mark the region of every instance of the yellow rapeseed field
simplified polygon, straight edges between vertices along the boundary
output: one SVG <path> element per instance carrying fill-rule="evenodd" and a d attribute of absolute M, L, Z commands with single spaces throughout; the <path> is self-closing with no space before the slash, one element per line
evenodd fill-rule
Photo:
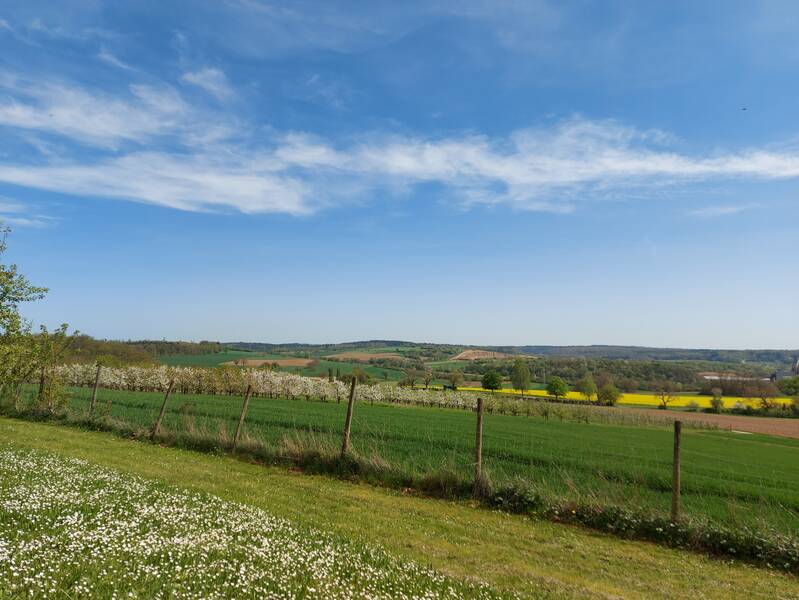
<path fill-rule="evenodd" d="M 660 398 L 654 394 L 630 393 L 623 393 L 619 400 L 620 404 L 644 406 L 660 406 Z M 711 397 L 695 395 L 675 395 L 668 405 L 670 407 L 687 407 L 693 403 L 702 408 L 709 408 Z M 728 409 L 738 406 L 757 408 L 762 404 L 758 398 L 723 397 L 724 407 Z M 577 392 L 571 391 L 567 393 L 566 398 L 570 400 L 586 401 L 585 397 Z M 543 390 L 526 390 L 524 396 L 548 396 L 547 392 Z M 521 395 L 521 390 L 504 389 L 496 391 L 496 393 Z M 792 399 L 785 397 L 773 398 L 774 403 L 785 404 L 790 404 Z M 469 391 L 488 391 L 478 387 L 459 387 L 458 390 Z"/>

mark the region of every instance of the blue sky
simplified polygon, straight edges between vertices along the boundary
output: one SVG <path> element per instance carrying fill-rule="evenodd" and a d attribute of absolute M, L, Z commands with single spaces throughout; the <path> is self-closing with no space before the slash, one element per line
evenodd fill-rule
<path fill-rule="evenodd" d="M 9 255 L 33 280 L 52 289 L 45 301 L 25 308 L 30 319 L 51 325 L 64 321 L 96 337 L 328 342 L 380 338 L 483 344 L 625 344 L 692 347 L 798 347 L 799 121 L 797 117 L 799 8 L 792 2 L 706 2 L 271 2 L 256 0 L 181 3 L 80 1 L 57 3 L 26 0 L 0 6 L 0 218 L 13 227 Z"/>

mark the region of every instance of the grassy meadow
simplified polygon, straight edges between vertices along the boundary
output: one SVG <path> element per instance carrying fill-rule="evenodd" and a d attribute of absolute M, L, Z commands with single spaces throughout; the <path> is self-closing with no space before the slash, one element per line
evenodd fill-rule
<path fill-rule="evenodd" d="M 311 529 L 335 536 L 339 546 L 357 551 L 365 545 L 382 548 L 400 560 L 426 565 L 456 580 L 475 579 L 523 598 L 719 598 L 799 598 L 797 577 L 785 573 L 662 546 L 628 540 L 577 527 L 475 508 L 471 502 L 434 501 L 401 491 L 364 485 L 255 464 L 231 457 L 141 443 L 107 433 L 0 417 L 0 448 L 17 452 L 33 449 L 51 456 L 82 460 L 81 474 L 97 472 L 90 466 L 100 466 L 115 479 L 143 478 L 151 488 L 171 499 L 184 499 L 186 492 L 204 498 L 215 497 L 229 507 L 249 506 L 291 523 L 299 532 Z M 0 598 L 13 597 L 8 585 L 0 587 Z M 76 504 L 72 514 L 88 513 L 87 507 Z M 83 485 L 86 490 L 96 482 L 89 477 Z M 55 564 L 60 567 L 66 557 L 58 556 Z M 226 553 L 235 556 L 237 544 Z M 47 534 L 44 524 L 37 531 Z M 5 513 L 5 524 L 13 522 Z M 236 596 L 231 589 L 226 597 Z"/>
<path fill-rule="evenodd" d="M 0 579 L 3 583 L 0 597 L 193 598 L 317 598 L 390 599 L 400 597 L 471 598 L 511 598 L 484 585 L 458 581 L 414 563 L 397 559 L 378 548 L 357 544 L 314 528 L 301 527 L 257 508 L 231 502 L 203 493 L 182 490 L 68 457 L 18 447 L 0 446 Z"/>
<path fill-rule="evenodd" d="M 343 375 L 351 374 L 354 368 L 359 368 L 376 380 L 399 381 L 405 376 L 404 371 L 394 368 L 378 366 L 355 361 L 331 360 L 324 358 L 313 358 L 314 362 L 307 366 L 281 366 L 279 370 L 304 376 L 321 377 L 326 377 L 330 369 Z M 186 367 L 217 367 L 225 363 L 241 359 L 258 360 L 274 360 L 294 358 L 291 354 L 274 354 L 228 349 L 217 353 L 190 355 L 167 355 L 159 357 L 159 361 L 167 366 Z M 383 352 L 393 352 L 395 348 L 387 347 L 369 351 L 370 353 Z"/>
<path fill-rule="evenodd" d="M 672 434 L 670 428 L 561 421 L 556 415 L 523 417 L 489 414 L 485 416 L 483 462 L 491 481 L 496 487 L 523 480 L 546 498 L 631 507 L 658 514 L 668 513 L 671 484 Z M 683 436 L 683 506 L 687 518 L 795 535 L 799 526 L 799 440 L 721 431 L 685 429 Z M 379 465 L 384 465 L 397 485 L 411 484 L 426 487 L 468 485 L 473 474 L 474 413 L 458 410 L 357 403 L 351 440 L 356 451 Z M 289 448 L 315 448 L 333 452 L 338 448 L 346 405 L 299 400 L 253 398 L 245 426 L 247 443 L 274 450 L 274 455 Z M 163 425 L 164 436 L 187 440 L 216 440 L 220 446 L 230 442 L 240 412 L 241 398 L 224 396 L 173 395 Z M 143 432 L 153 424 L 163 396 L 159 393 L 100 390 L 98 411 Z M 86 412 L 91 390 L 74 388 L 69 403 L 76 412 Z"/>

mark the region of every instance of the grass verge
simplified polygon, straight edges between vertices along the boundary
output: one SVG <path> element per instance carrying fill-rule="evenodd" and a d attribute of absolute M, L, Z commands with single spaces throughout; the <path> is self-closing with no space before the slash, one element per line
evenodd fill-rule
<path fill-rule="evenodd" d="M 379 544 L 392 552 L 459 578 L 477 577 L 488 583 L 532 597 L 608 597 L 799 598 L 799 579 L 788 574 L 749 566 L 738 561 L 720 560 L 644 542 L 630 541 L 581 528 L 476 508 L 472 502 L 434 501 L 398 491 L 351 484 L 344 481 L 256 465 L 233 458 L 133 442 L 104 433 L 62 427 L 49 423 L 36 423 L 0 418 L 0 440 L 23 447 L 39 448 L 198 491 L 209 492 L 225 499 L 256 506 L 296 523 L 334 532 L 365 543 Z"/>

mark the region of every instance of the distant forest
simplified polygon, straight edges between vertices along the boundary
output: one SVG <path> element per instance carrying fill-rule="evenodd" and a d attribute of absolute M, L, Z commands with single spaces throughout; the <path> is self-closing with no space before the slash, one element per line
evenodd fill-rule
<path fill-rule="evenodd" d="M 99 361 L 109 366 L 130 365 L 152 365 L 158 363 L 158 358 L 165 355 L 181 354 L 186 355 L 199 355 L 219 352 L 225 349 L 223 345 L 217 342 L 185 342 L 144 340 L 136 341 L 99 340 L 86 335 L 78 335 L 72 337 L 64 355 L 64 361 L 69 362 L 87 363 Z"/>
<path fill-rule="evenodd" d="M 99 340 L 82 334 L 73 338 L 64 358 L 68 362 L 100 362 L 110 365 L 136 364 L 141 365 L 159 364 L 161 357 L 171 355 L 207 355 L 231 349 L 306 357 L 316 359 L 337 352 L 376 349 L 390 349 L 401 356 L 394 358 L 374 359 L 373 364 L 406 370 L 433 371 L 436 377 L 445 379 L 454 368 L 462 371 L 466 379 L 478 379 L 489 370 L 496 370 L 505 377 L 510 376 L 512 360 L 451 361 L 452 357 L 464 350 L 478 348 L 520 356 L 527 359 L 534 381 L 544 381 L 547 376 L 558 375 L 572 384 L 587 373 L 608 377 L 624 390 L 651 389 L 664 379 L 681 384 L 687 389 L 699 389 L 701 382 L 699 375 L 701 371 L 733 371 L 741 375 L 753 377 L 766 377 L 774 370 L 783 369 L 792 363 L 799 354 L 799 350 L 760 350 L 668 349 L 616 346 L 509 346 L 480 347 L 445 344 L 418 343 L 396 340 L 376 340 L 335 344 L 267 343 L 235 342 L 222 343 L 213 341 L 191 342 L 156 340 L 133 340 L 127 341 Z"/>
<path fill-rule="evenodd" d="M 785 350 L 758 349 L 746 350 L 700 349 L 658 348 L 646 347 L 594 345 L 590 346 L 497 346 L 496 351 L 534 355 L 641 360 L 674 360 L 678 361 L 693 360 L 731 363 L 752 362 L 780 365 L 790 364 L 799 354 L 799 349 Z"/>
<path fill-rule="evenodd" d="M 545 357 L 562 357 L 649 361 L 695 361 L 716 362 L 729 364 L 742 363 L 756 363 L 777 368 L 792 364 L 799 355 L 799 349 L 763 349 L 741 350 L 709 349 L 689 349 L 602 345 L 580 346 L 475 346 L 464 345 L 421 343 L 393 340 L 370 340 L 335 344 L 307 344 L 291 343 L 279 344 L 248 342 L 228 342 L 223 345 L 238 349 L 262 352 L 303 351 L 311 354 L 321 351 L 330 352 L 385 347 L 392 347 L 424 350 L 428 353 L 450 356 L 469 349 L 481 349 L 503 353 Z"/>

